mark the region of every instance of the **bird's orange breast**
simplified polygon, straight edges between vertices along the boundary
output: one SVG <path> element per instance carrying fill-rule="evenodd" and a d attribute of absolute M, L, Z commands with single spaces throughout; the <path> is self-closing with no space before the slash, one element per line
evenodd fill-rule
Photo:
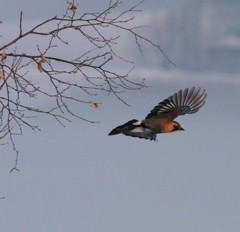
<path fill-rule="evenodd" d="M 151 129 L 151 131 L 157 134 L 158 133 L 168 133 L 173 131 L 173 126 L 174 122 L 170 120 L 162 118 L 149 118 L 151 119 L 144 120 L 143 123 L 147 128 Z"/>
<path fill-rule="evenodd" d="M 162 119 L 161 122 L 161 126 L 162 128 L 161 133 L 168 133 L 173 131 L 173 126 L 174 122 L 170 120 L 164 119 Z"/>

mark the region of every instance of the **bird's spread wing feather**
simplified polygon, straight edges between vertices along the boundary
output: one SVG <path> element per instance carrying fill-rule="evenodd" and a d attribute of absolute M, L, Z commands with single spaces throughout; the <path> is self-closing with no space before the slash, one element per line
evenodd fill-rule
<path fill-rule="evenodd" d="M 187 114 L 191 114 L 196 112 L 204 105 L 207 94 L 206 95 L 205 89 L 193 87 L 190 89 L 186 88 L 184 91 L 180 90 L 180 91 L 172 95 L 163 101 L 158 104 L 147 116 L 146 119 L 148 119 L 152 117 L 163 117 L 172 120 L 178 116 L 181 115 Z"/>

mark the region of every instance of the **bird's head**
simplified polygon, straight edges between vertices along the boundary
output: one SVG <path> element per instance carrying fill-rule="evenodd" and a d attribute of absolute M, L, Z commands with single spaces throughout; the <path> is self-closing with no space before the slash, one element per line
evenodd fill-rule
<path fill-rule="evenodd" d="M 180 124 L 178 122 L 172 121 L 172 132 L 175 131 L 182 131 L 185 129 L 183 128 L 182 128 Z"/>

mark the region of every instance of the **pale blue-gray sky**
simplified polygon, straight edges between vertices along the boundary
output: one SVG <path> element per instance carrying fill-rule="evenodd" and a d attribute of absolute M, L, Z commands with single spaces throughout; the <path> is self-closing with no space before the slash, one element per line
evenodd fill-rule
<path fill-rule="evenodd" d="M 96 124 L 91 124 L 75 119 L 64 128 L 51 119 L 40 117 L 38 121 L 43 131 L 36 133 L 26 129 L 23 136 L 16 138 L 17 146 L 21 149 L 18 167 L 21 171 L 8 174 L 14 163 L 15 155 L 8 146 L 1 146 L 0 159 L 0 193 L 5 199 L 0 201 L 0 230 L 6 232 L 41 232 L 64 231 L 105 232 L 146 232 L 203 232 L 235 232 L 240 230 L 240 195 L 239 178 L 240 174 L 239 129 L 238 115 L 240 114 L 240 73 L 233 73 L 207 70 L 200 72 L 179 69 L 163 70 L 156 66 L 150 68 L 142 62 L 132 74 L 132 78 L 144 77 L 152 87 L 141 91 L 129 92 L 123 95 L 132 107 L 127 107 L 113 97 L 100 95 L 102 103 L 99 109 L 84 106 L 78 110 L 91 119 L 101 121 Z M 111 129 L 131 119 L 143 119 L 150 110 L 159 102 L 180 89 L 194 86 L 206 88 L 208 94 L 206 103 L 198 113 L 177 118 L 185 130 L 184 132 L 158 135 L 158 143 L 120 135 L 111 137 L 107 135 Z M 55 15 L 55 10 L 64 9 L 64 3 L 43 1 L 22 1 L 20 6 L 18 1 L 13 0 L 1 3 L 1 12 L 8 5 L 8 18 L 22 9 L 33 19 L 33 9 L 43 9 L 43 14 L 40 10 L 35 14 L 39 17 L 46 15 Z M 144 6 L 150 10 L 151 1 L 161 9 L 162 5 L 156 1 L 145 0 Z"/>

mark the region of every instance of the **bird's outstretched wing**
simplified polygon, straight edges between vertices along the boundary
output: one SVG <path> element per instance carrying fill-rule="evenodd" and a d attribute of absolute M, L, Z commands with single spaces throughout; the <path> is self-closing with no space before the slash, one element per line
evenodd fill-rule
<path fill-rule="evenodd" d="M 184 91 L 182 90 L 172 95 L 163 101 L 161 102 L 156 106 L 154 108 L 146 117 L 146 119 L 148 119 L 154 117 L 163 117 L 172 120 L 178 116 L 181 115 L 187 114 L 191 114 L 196 112 L 204 105 L 206 96 L 207 96 L 205 89 L 193 87 L 190 89 L 186 88 Z"/>

